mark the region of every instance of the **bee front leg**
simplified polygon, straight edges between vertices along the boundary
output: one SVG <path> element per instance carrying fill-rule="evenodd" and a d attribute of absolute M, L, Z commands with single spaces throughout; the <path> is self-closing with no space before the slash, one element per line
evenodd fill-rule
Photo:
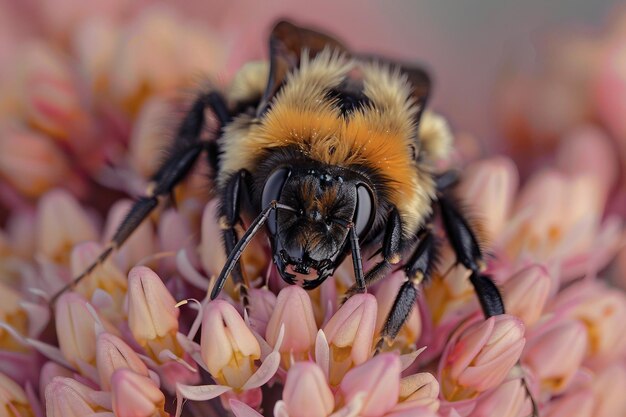
<path fill-rule="evenodd" d="M 403 235 L 401 219 L 398 210 L 394 207 L 390 212 L 385 231 L 381 252 L 383 259 L 371 268 L 365 275 L 363 285 L 354 285 L 346 291 L 345 299 L 356 293 L 363 292 L 366 286 L 374 283 L 385 277 L 391 271 L 392 265 L 399 263 L 401 259 L 401 254 L 403 243 Z"/>
<path fill-rule="evenodd" d="M 208 107 L 214 112 L 220 123 L 227 123 L 229 119 L 223 98 L 216 92 L 200 95 L 195 101 L 179 126 L 175 139 L 169 151 L 168 156 L 152 178 L 145 196 L 140 197 L 134 204 L 103 251 L 93 263 L 78 276 L 51 297 L 50 304 L 54 304 L 58 297 L 75 286 L 109 258 L 111 254 L 123 244 L 158 205 L 159 201 L 169 196 L 177 185 L 188 175 L 199 156 L 203 152 L 217 152 L 211 146 L 212 142 L 200 141 L 200 135 L 205 123 L 205 111 Z M 213 159 L 210 155 L 209 159 Z"/>
<path fill-rule="evenodd" d="M 243 169 L 232 175 L 227 182 L 222 194 L 222 203 L 220 207 L 220 224 L 223 229 L 222 236 L 227 257 L 233 251 L 239 239 L 238 238 L 235 227 L 243 224 L 241 217 L 241 208 L 242 204 L 250 204 L 250 188 L 251 175 L 247 170 Z M 249 306 L 248 293 L 248 285 L 239 261 L 238 260 L 232 272 L 232 276 L 241 300 L 245 308 Z"/>

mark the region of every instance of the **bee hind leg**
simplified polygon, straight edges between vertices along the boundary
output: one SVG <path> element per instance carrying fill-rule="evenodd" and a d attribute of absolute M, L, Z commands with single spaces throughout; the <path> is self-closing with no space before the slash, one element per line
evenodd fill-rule
<path fill-rule="evenodd" d="M 200 140 L 200 135 L 205 123 L 205 109 L 210 108 L 220 123 L 227 123 L 230 119 L 223 99 L 216 91 L 198 96 L 179 126 L 175 139 L 166 158 L 152 178 L 145 196 L 140 197 L 133 205 L 104 250 L 92 264 L 70 282 L 53 295 L 50 300 L 50 306 L 54 304 L 61 295 L 75 286 L 109 258 L 111 254 L 123 244 L 158 205 L 160 200 L 167 198 L 172 192 L 175 186 L 185 178 L 202 152 L 210 153 L 215 151 L 210 142 Z"/>
<path fill-rule="evenodd" d="M 482 252 L 475 235 L 466 218 L 462 215 L 458 204 L 444 194 L 439 199 L 439 205 L 445 230 L 449 241 L 457 256 L 457 261 L 471 271 L 470 281 L 474 288 L 486 318 L 506 313 L 501 293 L 490 277 L 481 273 L 485 268 Z M 526 379 L 522 377 L 522 382 L 532 406 L 532 417 L 539 417 L 537 402 L 531 392 Z M 516 366 L 522 367 L 519 361 Z"/>

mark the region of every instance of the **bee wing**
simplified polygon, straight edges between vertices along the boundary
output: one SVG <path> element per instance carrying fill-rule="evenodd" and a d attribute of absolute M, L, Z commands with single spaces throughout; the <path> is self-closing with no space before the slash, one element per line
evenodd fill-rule
<path fill-rule="evenodd" d="M 266 88 L 258 108 L 258 115 L 262 115 L 266 111 L 271 100 L 280 88 L 288 73 L 299 66 L 302 53 L 306 50 L 311 58 L 328 46 L 338 50 L 348 52 L 347 48 L 339 41 L 330 36 L 311 29 L 299 27 L 287 21 L 280 21 L 272 29 L 269 40 L 270 62 L 270 70 Z"/>

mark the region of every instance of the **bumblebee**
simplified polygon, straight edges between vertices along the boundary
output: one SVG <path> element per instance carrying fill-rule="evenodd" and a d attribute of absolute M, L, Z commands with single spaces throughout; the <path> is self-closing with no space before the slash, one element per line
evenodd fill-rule
<path fill-rule="evenodd" d="M 181 122 L 168 156 L 154 175 L 147 194 L 137 200 L 100 257 L 69 285 L 74 285 L 110 256 L 188 173 L 202 155 L 211 167 L 220 200 L 220 216 L 227 261 L 212 291 L 211 300 L 218 296 L 228 276 L 233 277 L 245 306 L 249 295 L 239 262 L 243 249 L 260 230 L 269 237 L 274 265 L 285 282 L 313 290 L 329 277 L 343 260 L 351 255 L 356 281 L 346 295 L 361 292 L 396 269 L 404 269 L 405 278 L 383 329 L 378 349 L 397 335 L 417 298 L 420 285 L 431 276 L 436 261 L 438 244 L 432 227 L 438 215 L 459 263 L 471 270 L 471 280 L 486 317 L 504 313 L 501 294 L 484 271 L 483 254 L 471 226 L 449 193 L 455 175 L 434 173 L 434 161 L 448 153 L 451 141 L 441 119 L 425 110 L 431 87 L 430 77 L 420 68 L 379 58 L 351 53 L 342 43 L 327 35 L 282 21 L 273 28 L 269 40 L 269 61 L 245 64 L 225 93 L 210 91 L 199 95 Z M 216 140 L 200 139 L 208 109 L 221 125 Z M 379 261 L 365 272 L 361 252 L 379 255 Z M 238 237 L 237 228 L 244 218 L 252 220 L 244 234 Z"/>

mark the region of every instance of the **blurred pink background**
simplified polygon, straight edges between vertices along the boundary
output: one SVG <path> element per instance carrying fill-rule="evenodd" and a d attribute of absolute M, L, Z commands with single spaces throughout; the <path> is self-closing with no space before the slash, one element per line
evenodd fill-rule
<path fill-rule="evenodd" d="M 490 0 L 478 2 L 453 2 L 404 0 L 388 2 L 348 0 L 344 1 L 286 2 L 282 1 L 228 0 L 203 1 L 192 0 L 167 2 L 169 7 L 182 11 L 232 39 L 233 54 L 229 67 L 234 70 L 241 61 L 264 55 L 267 30 L 278 17 L 287 17 L 302 23 L 312 24 L 337 35 L 357 50 L 377 52 L 423 63 L 432 70 L 437 82 L 432 104 L 450 118 L 453 126 L 477 134 L 483 141 L 497 139 L 490 106 L 494 85 L 502 69 L 508 65 L 532 67 L 536 57 L 535 47 L 545 42 L 553 32 L 563 33 L 567 28 L 577 31 L 592 31 L 606 24 L 618 2 L 611 0 L 580 1 L 562 0 L 548 2 L 537 0 L 523 2 Z M 117 0 L 95 2 L 75 0 L 44 1 L 30 0 L 0 0 L 0 7 L 5 10 L 0 17 L 0 32 L 35 32 L 58 31 L 86 15 L 102 12 L 125 17 L 144 6 L 155 2 L 140 0 L 132 2 Z M 2 33 L 0 37 L 0 62 L 11 45 L 12 37 Z M 33 16 L 44 17 L 38 21 Z"/>

